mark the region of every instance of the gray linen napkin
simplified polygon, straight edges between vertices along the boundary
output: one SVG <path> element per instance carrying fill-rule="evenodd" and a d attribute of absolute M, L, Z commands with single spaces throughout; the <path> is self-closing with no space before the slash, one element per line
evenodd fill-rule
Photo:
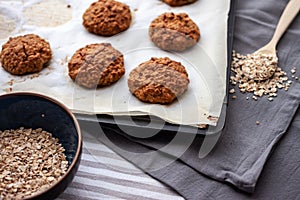
<path fill-rule="evenodd" d="M 269 199 L 276 200 L 280 200 L 285 199 L 292 200 L 300 198 L 300 193 L 299 189 L 300 185 L 300 132 L 300 110 L 299 108 L 288 130 L 285 135 L 274 150 L 270 158 L 263 169 L 261 176 L 257 184 L 256 189 L 253 194 L 246 193 L 242 192 L 227 184 L 222 183 L 200 173 L 192 167 L 178 160 L 172 163 L 166 167 L 156 171 L 148 171 L 150 175 L 171 187 L 186 199 L 193 200 L 265 200 Z M 138 144 L 121 135 L 117 134 L 114 128 L 105 127 L 103 130 L 117 146 L 135 152 L 144 152 L 150 150 L 146 146 Z M 142 160 L 132 157 L 126 157 L 132 162 L 138 166 L 141 165 Z M 162 160 L 170 158 L 166 155 L 161 154 L 158 159 Z M 124 154 L 123 156 L 127 156 L 129 154 Z M 93 132 L 93 128 L 89 130 Z"/>
<path fill-rule="evenodd" d="M 299 105 L 300 99 L 300 86 L 299 81 L 293 79 L 293 83 L 288 91 L 278 90 L 278 96 L 271 102 L 265 98 L 261 98 L 257 101 L 250 99 L 246 101 L 246 96 L 253 97 L 249 94 L 242 94 L 237 91 L 237 99 L 229 99 L 226 123 L 217 144 L 211 152 L 205 158 L 199 158 L 199 150 L 205 137 L 199 135 L 194 138 L 190 135 L 184 136 L 180 133 L 176 133 L 184 144 L 191 142 L 190 146 L 179 159 L 175 161 L 178 156 L 176 149 L 181 148 L 180 141 L 175 143 L 174 148 L 165 150 L 165 148 L 176 136 L 162 131 L 154 136 L 144 139 L 133 137 L 123 133 L 115 127 L 107 130 L 108 134 L 99 134 L 99 138 L 114 150 L 147 172 L 171 186 L 189 199 L 197 199 L 195 195 L 191 190 L 195 189 L 200 194 L 212 196 L 211 191 L 207 193 L 206 189 L 217 190 L 219 183 L 210 181 L 209 186 L 205 185 L 207 181 L 200 182 L 204 179 L 212 179 L 229 183 L 246 192 L 253 193 L 261 172 L 274 147 L 286 132 Z M 234 49 L 238 52 L 245 54 L 253 52 L 268 42 L 272 36 L 280 15 L 288 1 L 257 0 L 249 1 L 237 0 L 236 5 L 236 19 L 234 35 Z M 278 45 L 279 65 L 291 76 L 290 70 L 294 67 L 299 67 L 300 59 L 299 55 L 300 49 L 300 17 L 297 17 Z M 152 151 L 156 153 L 153 157 L 149 156 L 148 160 L 144 155 L 145 151 Z M 164 164 L 170 162 L 163 168 L 159 168 L 155 171 L 153 167 L 157 163 Z M 300 76 L 299 70 L 296 75 Z M 257 126 L 256 121 L 261 123 Z M 118 131 L 119 135 L 113 134 Z"/>

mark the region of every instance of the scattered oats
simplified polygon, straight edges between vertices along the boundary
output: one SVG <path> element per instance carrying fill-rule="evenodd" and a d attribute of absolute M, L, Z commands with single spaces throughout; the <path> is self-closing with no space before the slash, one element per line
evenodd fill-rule
<path fill-rule="evenodd" d="M 265 91 L 264 89 L 261 89 L 257 91 L 254 91 L 254 94 L 260 97 L 263 96 L 263 95 Z"/>
<path fill-rule="evenodd" d="M 275 72 L 277 68 L 278 59 L 272 55 L 270 54 L 255 53 L 253 54 L 249 54 L 245 57 L 241 55 L 241 61 L 240 59 L 238 63 L 240 66 L 240 68 L 244 76 L 249 78 L 250 79 L 258 81 L 263 81 L 268 79 L 272 77 Z"/>
<path fill-rule="evenodd" d="M 256 121 L 256 125 L 259 125 L 261 123 L 258 121 Z"/>
<path fill-rule="evenodd" d="M 276 93 L 277 92 L 277 88 L 271 88 L 270 92 L 271 90 L 272 93 L 270 94 Z"/>
<path fill-rule="evenodd" d="M 295 80 L 298 80 L 298 77 L 295 77 Z"/>
<path fill-rule="evenodd" d="M 62 59 L 61 60 L 61 64 L 62 66 L 66 63 L 68 62 L 68 56 L 66 56 Z"/>
<path fill-rule="evenodd" d="M 268 97 L 269 102 L 270 101 L 273 101 L 273 97 Z"/>
<path fill-rule="evenodd" d="M 246 100 L 249 100 L 249 97 L 246 97 Z"/>
<path fill-rule="evenodd" d="M 229 90 L 230 95 L 231 94 L 234 94 L 235 93 L 235 89 L 233 88 Z"/>
<path fill-rule="evenodd" d="M 289 87 L 285 87 L 284 90 L 287 91 L 288 91 Z"/>
<path fill-rule="evenodd" d="M 232 99 L 237 99 L 237 97 L 238 96 L 234 95 L 233 94 Z"/>
<path fill-rule="evenodd" d="M 40 128 L 35 130 L 22 128 L 14 130 L 8 130 L 0 131 L 0 153 L 1 157 L 0 162 L 0 199 L 23 199 L 29 197 L 37 192 L 39 192 L 46 189 L 67 172 L 68 164 L 64 152 L 64 148 L 58 143 L 58 139 L 52 137 L 51 133 L 44 131 Z M 49 151 L 52 155 L 47 155 Z"/>
<path fill-rule="evenodd" d="M 278 85 L 276 82 L 276 86 L 280 89 L 281 89 L 285 86 L 283 85 L 278 83 Z"/>
<path fill-rule="evenodd" d="M 257 100 L 257 97 L 261 97 L 265 95 L 270 96 L 270 94 L 275 97 L 274 93 L 277 93 L 277 89 L 283 88 L 287 91 L 291 84 L 291 83 L 283 70 L 277 66 L 277 58 L 267 54 L 249 54 L 245 56 L 233 51 L 232 58 L 231 71 L 235 74 L 230 77 L 230 82 L 233 86 L 237 85 L 239 89 L 242 93 L 253 93 L 255 97 L 252 99 Z"/>
<path fill-rule="evenodd" d="M 258 98 L 256 96 L 252 96 L 252 100 L 253 99 L 256 101 Z"/>
<path fill-rule="evenodd" d="M 296 73 L 297 68 L 295 67 L 291 69 L 291 73 L 294 74 Z"/>

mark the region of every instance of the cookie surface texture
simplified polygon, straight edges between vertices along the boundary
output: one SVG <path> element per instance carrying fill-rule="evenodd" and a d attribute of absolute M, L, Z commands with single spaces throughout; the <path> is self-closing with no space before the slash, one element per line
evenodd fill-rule
<path fill-rule="evenodd" d="M 164 50 L 171 51 L 183 51 L 195 45 L 199 41 L 200 37 L 200 31 L 198 27 L 190 17 L 185 13 L 181 13 L 175 14 L 171 12 L 169 13 L 164 13 L 162 14 L 152 21 L 149 27 L 149 36 L 151 40 L 155 45 Z"/>
<path fill-rule="evenodd" d="M 68 64 L 69 76 L 73 80 L 78 84 L 87 88 L 93 88 L 107 86 L 119 80 L 125 73 L 124 62 L 123 54 L 119 52 L 119 51 L 112 47 L 110 43 L 100 43 L 98 44 L 91 44 L 77 50 L 72 57 Z"/>
<path fill-rule="evenodd" d="M 29 34 L 21 36 L 12 37 L 4 44 L 2 46 L 2 50 L 0 54 L 1 65 L 5 70 L 14 75 L 21 75 L 33 73 L 40 72 L 52 58 L 52 52 L 50 46 L 48 42 L 37 35 L 33 34 Z"/>
<path fill-rule="evenodd" d="M 187 72 L 184 66 L 179 62 L 172 60 L 167 57 L 163 58 L 152 58 L 148 61 L 142 63 L 137 67 L 130 72 L 128 80 L 128 85 L 130 92 L 140 100 L 144 102 L 153 103 L 164 104 L 168 104 L 172 103 L 175 99 L 182 95 L 188 88 L 189 81 Z"/>
<path fill-rule="evenodd" d="M 111 0 L 100 0 L 97 2 L 92 3 L 88 9 L 84 12 L 83 17 L 83 26 L 90 32 L 98 35 L 105 36 L 111 36 L 124 31 L 129 28 L 131 22 L 132 16 L 131 18 L 130 8 L 125 4 L 117 1 Z"/>
<path fill-rule="evenodd" d="M 162 1 L 170 5 L 171 6 L 181 6 L 193 3 L 197 1 L 198 0 L 164 0 Z"/>

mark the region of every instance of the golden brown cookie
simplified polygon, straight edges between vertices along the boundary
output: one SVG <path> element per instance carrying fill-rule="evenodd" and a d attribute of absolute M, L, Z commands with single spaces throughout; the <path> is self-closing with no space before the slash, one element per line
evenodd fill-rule
<path fill-rule="evenodd" d="M 86 29 L 90 32 L 98 35 L 105 36 L 111 36 L 124 31 L 129 28 L 131 21 L 131 15 L 129 7 L 125 4 L 117 1 L 111 0 L 100 0 L 97 2 L 93 2 L 83 15 L 83 24 Z"/>
<path fill-rule="evenodd" d="M 2 67 L 7 71 L 12 74 L 16 75 L 20 75 L 38 72 L 42 70 L 45 66 L 52 58 L 52 54 L 50 46 L 48 42 L 38 36 L 34 34 L 26 34 L 28 35 L 13 37 L 9 38 L 8 42 L 2 45 L 2 50 L 0 54 L 0 58 Z"/>
<path fill-rule="evenodd" d="M 199 41 L 200 37 L 200 31 L 198 27 L 188 15 L 184 13 L 175 14 L 171 12 L 172 13 L 164 13 L 159 16 L 151 22 L 149 29 L 149 34 L 150 38 L 155 45 L 164 50 L 171 51 L 182 51 L 195 45 Z"/>
<path fill-rule="evenodd" d="M 163 0 L 163 2 L 164 2 L 171 6 L 181 6 L 193 3 L 197 1 L 198 0 Z"/>
<path fill-rule="evenodd" d="M 98 86 L 107 86 L 119 80 L 123 76 L 125 72 L 123 55 L 119 51 L 114 48 L 108 43 L 101 43 L 99 44 L 91 44 L 79 49 L 75 53 L 72 57 L 68 64 L 69 76 L 78 84 L 87 88 L 94 88 Z"/>
<path fill-rule="evenodd" d="M 184 66 L 179 62 L 174 61 L 167 57 L 162 58 L 152 58 L 148 61 L 142 63 L 137 67 L 131 71 L 128 80 L 128 85 L 130 92 L 140 100 L 144 102 L 153 103 L 166 104 L 170 104 L 187 90 L 189 82 L 188 75 Z"/>

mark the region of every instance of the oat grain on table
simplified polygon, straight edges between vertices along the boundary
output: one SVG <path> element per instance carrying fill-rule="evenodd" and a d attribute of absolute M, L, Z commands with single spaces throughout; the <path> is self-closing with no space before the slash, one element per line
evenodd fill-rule
<path fill-rule="evenodd" d="M 172 60 L 167 57 L 162 58 L 152 58 L 148 61 L 142 63 L 137 67 L 131 71 L 128 80 L 128 85 L 130 92 L 140 100 L 144 102 L 152 103 L 167 104 L 171 103 L 180 96 L 187 90 L 189 82 L 188 75 L 186 70 L 184 66 L 179 62 Z"/>
<path fill-rule="evenodd" d="M 181 13 L 175 14 L 172 12 L 168 13 L 164 13 L 160 15 L 155 19 L 151 23 L 149 27 L 149 35 L 151 40 L 155 45 L 164 50 L 171 51 L 183 51 L 195 45 L 199 41 L 200 37 L 200 31 L 198 27 L 194 21 L 185 13 Z"/>
<path fill-rule="evenodd" d="M 114 48 L 112 46 L 110 43 L 100 43 L 98 44 L 91 44 L 77 50 L 72 57 L 68 64 L 69 76 L 73 80 L 78 84 L 87 88 L 93 88 L 110 85 L 115 82 L 119 80 L 125 73 L 124 62 L 123 54 Z"/>
<path fill-rule="evenodd" d="M 12 37 L 2 46 L 2 50 L 0 54 L 0 58 L 2 67 L 7 71 L 12 74 L 17 75 L 22 75 L 32 73 L 40 72 L 52 58 L 52 52 L 49 43 L 45 40 L 37 35 L 33 34 L 28 34 L 22 36 Z"/>
<path fill-rule="evenodd" d="M 88 9 L 84 12 L 83 17 L 83 26 L 90 32 L 98 35 L 105 36 L 111 36 L 124 31 L 129 28 L 132 19 L 130 9 L 126 4 L 117 1 L 111 0 L 99 0 L 99 1 L 92 3 Z"/>

